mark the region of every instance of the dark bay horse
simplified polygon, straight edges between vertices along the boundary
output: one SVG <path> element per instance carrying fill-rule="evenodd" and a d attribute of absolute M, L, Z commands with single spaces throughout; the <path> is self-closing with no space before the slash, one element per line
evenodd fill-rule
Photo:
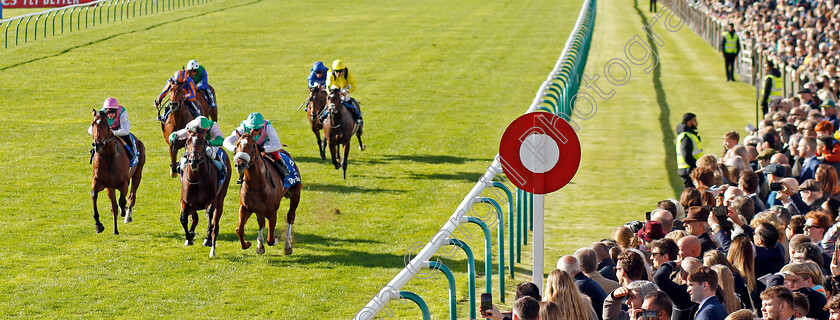
<path fill-rule="evenodd" d="M 161 122 L 161 126 L 164 138 L 169 147 L 170 163 L 170 177 L 177 177 L 177 169 L 176 159 L 178 150 L 184 147 L 183 141 L 177 141 L 173 145 L 169 141 L 169 136 L 176 131 L 185 128 L 186 124 L 195 118 L 185 105 L 185 98 L 183 90 L 183 84 L 180 85 L 170 79 L 170 88 L 168 95 L 170 101 L 168 107 L 157 107 L 160 108 L 168 108 L 169 110 L 165 119 Z"/>
<path fill-rule="evenodd" d="M 323 128 L 323 124 L 320 119 L 320 115 L 323 111 L 326 104 L 327 92 L 318 86 L 309 88 L 309 96 L 306 109 L 311 128 L 316 137 L 317 144 L 319 148 L 320 155 L 322 160 L 326 159 L 325 155 L 326 145 L 326 137 L 322 140 L 321 135 L 321 131 Z"/>
<path fill-rule="evenodd" d="M 243 183 L 240 192 L 239 220 L 236 230 L 242 249 L 250 249 L 251 243 L 244 240 L 244 226 L 253 212 L 257 214 L 259 228 L 256 253 L 261 254 L 265 253 L 263 234 L 265 227 L 265 222 L 267 218 L 269 223 L 268 234 L 268 245 L 273 246 L 279 241 L 280 235 L 275 235 L 275 229 L 277 214 L 282 197 L 290 198 L 290 205 L 286 217 L 287 226 L 285 236 L 285 245 L 284 252 L 287 256 L 292 253 L 293 249 L 292 245 L 293 239 L 292 227 L 294 223 L 296 210 L 299 205 L 302 182 L 285 189 L 278 170 L 258 151 L 256 142 L 252 136 L 248 134 L 240 135 L 236 145 L 234 161 L 237 170 Z M 280 151 L 292 158 L 284 149 Z M 294 169 L 299 171 L 295 163 Z"/>
<path fill-rule="evenodd" d="M 192 245 L 198 220 L 197 210 L 205 210 L 208 220 L 207 234 L 204 242 L 205 246 L 211 247 L 210 257 L 216 257 L 216 240 L 219 230 L 219 221 L 223 211 L 224 201 L 230 180 L 231 168 L 228 158 L 224 157 L 225 168 L 227 177 L 220 187 L 218 183 L 218 171 L 206 153 L 207 143 L 205 139 L 206 131 L 200 130 L 190 134 L 186 141 L 186 155 L 188 166 L 181 174 L 181 211 L 180 220 L 186 235 L 185 245 Z M 189 215 L 192 221 L 191 228 L 187 228 L 187 219 Z"/>
<path fill-rule="evenodd" d="M 129 167 L 129 156 L 124 146 L 110 128 L 105 113 L 94 110 L 91 126 L 91 133 L 93 137 L 93 151 L 91 161 L 93 168 L 93 175 L 91 195 L 93 205 L 96 233 L 104 232 L 104 226 L 100 223 L 97 205 L 98 193 L 107 188 L 114 220 L 113 234 L 119 234 L 117 227 L 117 212 L 118 206 L 115 193 L 116 188 L 120 191 L 119 208 L 127 224 L 133 220 L 131 216 L 136 199 L 136 192 L 142 177 L 142 170 L 145 163 L 145 145 L 135 137 L 136 147 L 139 154 L 138 164 L 133 167 Z M 128 206 L 126 209 L 126 194 L 128 194 Z"/>
<path fill-rule="evenodd" d="M 323 124 L 324 135 L 328 142 L 331 155 L 332 161 L 336 169 L 342 168 L 343 172 L 343 178 L 346 179 L 347 159 L 349 155 L 349 146 L 354 133 L 358 139 L 360 151 L 366 149 L 361 140 L 362 130 L 363 125 L 359 125 L 354 122 L 351 112 L 344 106 L 338 89 L 332 89 L 327 98 L 327 105 L 328 115 Z M 343 157 L 337 154 L 339 145 L 343 145 Z"/>

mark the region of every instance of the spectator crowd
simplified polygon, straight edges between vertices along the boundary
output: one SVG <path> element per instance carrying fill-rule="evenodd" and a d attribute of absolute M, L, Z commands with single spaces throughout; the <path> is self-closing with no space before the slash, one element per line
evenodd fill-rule
<path fill-rule="evenodd" d="M 652 205 L 646 221 L 632 221 L 615 228 L 611 236 L 558 259 L 556 269 L 549 273 L 542 296 L 535 284 L 526 281 L 518 286 L 512 312 L 504 315 L 494 306 L 481 314 L 490 319 L 681 320 L 752 319 L 784 320 L 793 319 L 840 320 L 840 178 L 840 137 L 836 103 L 840 88 L 840 0 L 695 0 L 701 11 L 724 25 L 734 24 L 742 43 L 768 58 L 768 67 L 787 66 L 802 85 L 794 90 L 798 95 L 772 101 L 757 128 L 749 126 L 746 137 L 733 130 L 723 135 L 721 153 L 702 149 L 696 116 L 687 112 L 677 129 L 678 175 L 684 178 L 685 188 L 678 199 L 666 199 Z"/>

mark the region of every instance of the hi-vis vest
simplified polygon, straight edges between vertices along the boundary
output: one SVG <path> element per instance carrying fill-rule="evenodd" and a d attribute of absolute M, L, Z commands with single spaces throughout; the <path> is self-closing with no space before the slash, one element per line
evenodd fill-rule
<path fill-rule="evenodd" d="M 680 149 L 680 142 L 686 135 L 691 139 L 693 146 L 692 155 L 695 160 L 700 158 L 704 154 L 702 148 L 701 142 L 699 138 L 694 134 L 687 132 L 683 132 L 679 134 L 676 140 L 676 145 L 677 163 L 679 169 L 685 169 L 690 168 L 689 164 L 685 160 Z"/>
<path fill-rule="evenodd" d="M 769 74 L 764 77 L 765 81 L 765 83 L 768 78 L 772 79 L 772 87 L 769 95 L 771 98 L 774 97 L 783 98 L 781 82 L 782 84 L 782 79 L 783 78 L 774 76 L 771 74 Z"/>
<path fill-rule="evenodd" d="M 738 38 L 737 34 L 731 34 L 728 32 L 724 32 L 723 36 L 725 40 L 724 45 L 724 52 L 728 54 L 732 54 L 737 53 L 738 50 L 737 45 Z"/>

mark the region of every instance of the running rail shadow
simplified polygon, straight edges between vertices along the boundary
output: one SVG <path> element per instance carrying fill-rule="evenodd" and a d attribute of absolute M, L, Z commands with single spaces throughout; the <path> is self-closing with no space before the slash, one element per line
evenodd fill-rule
<path fill-rule="evenodd" d="M 659 58 L 658 62 L 653 71 L 653 85 L 656 92 L 656 97 L 660 110 L 659 121 L 663 135 L 663 142 L 665 149 L 665 154 L 664 163 L 668 176 L 671 187 L 677 197 L 683 191 L 684 187 L 682 180 L 677 174 L 676 170 L 675 131 L 675 127 L 672 127 L 670 121 L 670 110 L 662 84 L 661 79 L 661 69 L 662 59 L 658 51 L 658 46 L 654 41 L 650 34 L 645 33 L 650 47 L 655 55 Z M 634 8 L 641 19 L 643 26 L 647 26 L 649 22 L 647 18 L 639 7 L 638 0 L 634 0 Z"/>

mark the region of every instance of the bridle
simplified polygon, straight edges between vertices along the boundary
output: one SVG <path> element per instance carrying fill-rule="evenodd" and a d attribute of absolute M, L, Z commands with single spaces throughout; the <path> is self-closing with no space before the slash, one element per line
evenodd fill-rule
<path fill-rule="evenodd" d="M 106 126 L 107 131 L 111 133 L 110 137 L 103 140 L 99 140 L 100 131 L 106 131 L 100 129 L 99 126 L 102 125 L 101 122 L 104 119 L 100 116 L 96 116 L 92 122 L 91 125 L 96 127 L 97 134 L 92 145 L 91 154 L 95 153 L 99 154 L 102 150 L 106 144 L 113 140 L 115 136 L 110 128 Z"/>
<path fill-rule="evenodd" d="M 203 144 L 200 145 L 205 148 L 198 148 L 198 139 L 203 139 L 200 135 L 192 132 L 187 141 L 187 161 L 190 167 L 190 170 L 196 170 L 198 166 L 205 162 L 207 159 L 205 152 L 206 146 Z M 205 175 L 199 180 L 194 182 L 187 179 L 187 182 L 193 185 L 203 182 L 205 178 L 209 175 L 210 170 L 206 170 Z M 191 140 L 196 142 L 190 143 Z M 198 157 L 198 160 L 194 159 Z M 195 150 L 200 149 L 202 150 Z"/>
<path fill-rule="evenodd" d="M 273 187 L 274 186 L 274 182 L 267 168 L 266 160 L 261 157 L 257 149 L 257 145 L 255 141 L 249 147 L 250 151 L 253 152 L 253 156 L 248 152 L 243 149 L 242 144 L 243 142 L 247 142 L 249 139 L 247 138 L 254 139 L 250 135 L 246 134 L 241 136 L 236 146 L 235 151 L 237 154 L 241 152 L 248 155 L 249 159 L 247 161 L 245 166 L 242 171 L 244 173 L 256 163 L 253 157 L 258 157 L 263 162 L 263 166 L 266 167 L 265 173 L 266 175 L 266 179 L 270 181 Z M 240 174 L 237 184 L 243 184 L 244 180 L 244 174 Z M 235 155 L 234 161 L 239 157 Z"/>

